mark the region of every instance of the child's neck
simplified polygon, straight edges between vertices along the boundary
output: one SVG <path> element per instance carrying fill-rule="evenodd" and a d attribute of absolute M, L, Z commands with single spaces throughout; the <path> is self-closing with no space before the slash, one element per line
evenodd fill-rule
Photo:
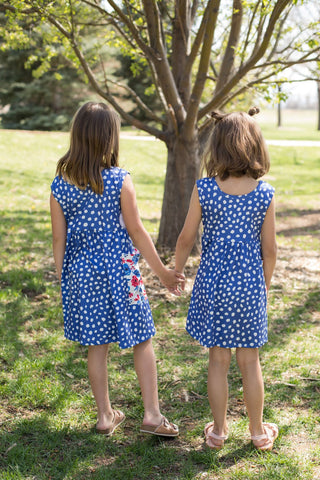
<path fill-rule="evenodd" d="M 255 189 L 258 185 L 258 181 L 246 175 L 240 177 L 230 176 L 225 180 L 222 181 L 219 177 L 215 177 L 217 183 L 220 189 L 227 194 L 234 195 L 241 195 L 249 193 Z"/>

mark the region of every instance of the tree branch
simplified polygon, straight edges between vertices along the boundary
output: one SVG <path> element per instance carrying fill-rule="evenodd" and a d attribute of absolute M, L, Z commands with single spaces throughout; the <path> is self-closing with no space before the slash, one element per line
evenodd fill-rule
<path fill-rule="evenodd" d="M 127 85 L 114 81 L 110 79 L 106 79 L 108 83 L 110 83 L 127 91 L 133 98 L 136 102 L 139 107 L 143 110 L 148 118 L 159 123 L 166 126 L 166 122 L 160 117 L 159 117 L 151 110 L 149 108 L 143 101 L 139 95 L 131 88 Z"/>
<path fill-rule="evenodd" d="M 208 17 L 208 11 L 209 13 L 208 5 L 203 16 L 191 49 L 191 51 L 188 57 L 185 69 L 185 74 L 188 75 L 190 74 L 192 67 L 200 49 L 205 31 Z"/>
<path fill-rule="evenodd" d="M 239 95 L 255 85 L 264 84 L 266 79 L 270 78 L 275 75 L 275 71 L 272 71 L 262 77 L 257 77 L 253 80 L 247 83 L 242 87 L 238 89 L 234 90 L 229 90 L 223 98 L 219 98 L 219 103 L 217 103 L 215 98 L 205 106 L 206 112 L 207 113 L 203 114 L 203 110 L 199 112 L 199 116 L 203 117 L 210 111 L 217 107 L 221 108 Z M 316 51 L 310 52 L 299 59 L 297 59 L 290 61 L 275 61 L 266 63 L 252 68 L 251 71 L 258 68 L 263 72 L 268 67 L 281 64 L 283 68 L 280 71 L 284 71 L 296 64 L 303 64 L 315 62 L 319 59 L 319 55 L 320 47 Z M 316 56 L 308 58 L 306 56 L 312 53 L 312 54 L 316 53 Z M 287 83 L 286 81 L 280 81 L 280 83 Z M 237 84 L 240 82 L 240 78 L 239 81 L 235 83 Z M 271 84 L 276 82 L 268 82 Z M 293 81 L 288 82 L 288 83 L 292 83 Z"/>
<path fill-rule="evenodd" d="M 217 91 L 228 81 L 229 77 L 234 65 L 235 55 L 235 50 L 238 44 L 239 40 L 242 21 L 242 16 L 243 12 L 242 5 L 242 0 L 233 0 L 233 11 L 230 31 L 228 41 L 223 58 L 216 86 Z"/>
<path fill-rule="evenodd" d="M 182 102 L 185 108 L 189 102 L 191 90 L 191 77 L 190 72 L 186 70 L 186 65 L 188 61 L 188 56 L 190 52 L 191 19 L 190 2 L 185 0 L 177 0 L 175 3 L 175 16 L 172 22 L 172 54 L 170 60 L 173 76 Z"/>
<path fill-rule="evenodd" d="M 261 43 L 261 39 L 262 37 L 263 31 L 267 17 L 263 10 L 264 8 L 264 3 L 259 1 L 260 5 L 260 12 L 259 21 L 258 25 L 256 29 L 256 40 L 253 48 L 251 54 L 251 56 L 255 55 L 258 50 Z"/>
<path fill-rule="evenodd" d="M 245 56 L 245 54 L 247 50 L 249 44 L 249 40 L 252 29 L 253 24 L 260 1 L 261 0 L 257 1 L 252 12 L 252 14 L 249 23 L 245 40 L 243 44 L 242 53 L 240 54 L 241 60 L 241 64 L 242 66 Z"/>
<path fill-rule="evenodd" d="M 116 12 L 118 16 L 131 33 L 134 40 L 139 47 L 145 54 L 146 56 L 150 55 L 149 47 L 143 40 L 140 35 L 139 30 L 135 26 L 130 20 L 128 16 L 124 13 L 116 2 L 112 0 L 107 0 L 110 5 Z M 89 0 L 80 0 L 84 3 L 99 11 L 102 14 L 108 18 L 112 19 L 114 25 L 124 37 L 128 40 L 128 35 L 120 27 L 114 19 L 100 4 L 101 2 L 97 0 L 93 2 Z"/>
<path fill-rule="evenodd" d="M 142 122 L 126 112 L 122 108 L 114 98 L 112 94 L 107 91 L 102 90 L 95 77 L 90 67 L 86 61 L 83 55 L 76 42 L 73 39 L 72 47 L 81 64 L 84 71 L 91 85 L 99 96 L 100 96 L 109 102 L 122 117 L 125 120 L 132 125 L 136 126 L 137 128 L 145 131 L 158 138 L 164 139 L 164 135 L 163 132 Z"/>
<path fill-rule="evenodd" d="M 185 111 L 176 86 L 169 64 L 162 39 L 161 19 L 157 4 L 155 0 L 143 0 L 144 7 L 147 23 L 152 60 L 158 79 L 159 84 L 166 100 L 167 104 L 172 106 L 177 124 L 182 124 L 185 118 Z"/>
<path fill-rule="evenodd" d="M 9 11 L 13 13 L 16 13 L 17 11 L 16 7 L 13 6 L 7 3 L 0 3 L 0 12 L 4 12 Z M 22 13 L 27 15 L 38 12 L 38 9 L 35 7 L 31 7 L 29 8 L 25 8 L 21 10 L 18 10 Z"/>
<path fill-rule="evenodd" d="M 270 51 L 269 55 L 268 56 L 268 60 L 272 58 L 275 54 L 277 50 L 277 48 L 281 39 L 281 34 L 286 21 L 289 15 L 290 11 L 290 9 L 288 9 L 288 10 L 282 19 L 280 19 L 279 29 L 278 30 L 275 41 L 273 47 Z M 286 50 L 288 49 L 288 45 L 285 49 Z"/>
<path fill-rule="evenodd" d="M 277 0 L 277 1 L 271 14 L 269 22 L 267 27 L 262 41 L 259 47 L 257 48 L 256 53 L 253 53 L 249 59 L 244 65 L 244 71 L 248 71 L 253 65 L 257 63 L 259 59 L 263 56 L 267 49 L 270 41 L 270 39 L 273 33 L 277 22 L 285 8 L 292 3 L 291 0 Z"/>
<path fill-rule="evenodd" d="M 192 92 L 187 112 L 187 116 L 185 121 L 184 130 L 185 135 L 189 137 L 193 133 L 196 123 L 201 96 L 203 92 L 207 76 L 207 74 L 210 62 L 211 50 L 215 28 L 219 10 L 220 0 L 209 0 L 207 5 L 208 13 L 201 54 L 199 66 L 196 78 Z"/>
<path fill-rule="evenodd" d="M 207 103 L 207 105 L 200 110 L 198 114 L 198 121 L 211 110 L 222 103 L 228 94 L 241 79 L 253 68 L 254 68 L 258 61 L 262 58 L 268 47 L 270 39 L 276 24 L 284 9 L 291 4 L 291 0 L 277 0 L 276 4 L 271 14 L 262 42 L 256 52 L 252 54 L 250 58 L 244 63 L 225 85 L 221 87 L 219 91 L 216 91 L 214 96 L 211 101 Z"/>

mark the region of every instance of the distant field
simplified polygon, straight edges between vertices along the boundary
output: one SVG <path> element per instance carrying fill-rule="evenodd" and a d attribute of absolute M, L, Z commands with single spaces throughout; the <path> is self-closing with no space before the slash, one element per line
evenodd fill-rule
<path fill-rule="evenodd" d="M 299 110 L 281 109 L 281 118 L 282 120 L 280 129 L 277 126 L 278 119 L 277 117 L 277 109 L 269 109 L 261 107 L 261 111 L 256 117 L 260 125 L 264 135 L 268 139 L 309 140 L 320 140 L 320 132 L 317 128 L 317 116 L 318 114 L 316 110 Z"/>

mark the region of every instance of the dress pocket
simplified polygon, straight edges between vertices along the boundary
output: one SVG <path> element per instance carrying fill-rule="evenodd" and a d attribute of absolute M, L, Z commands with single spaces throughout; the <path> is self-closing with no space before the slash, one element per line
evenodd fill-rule
<path fill-rule="evenodd" d="M 139 304 L 143 303 L 147 301 L 147 296 L 139 268 L 138 263 L 140 255 L 139 251 L 135 248 L 133 252 L 134 253 L 122 254 L 121 259 L 124 276 L 127 282 L 129 292 L 128 296 L 130 304 Z"/>

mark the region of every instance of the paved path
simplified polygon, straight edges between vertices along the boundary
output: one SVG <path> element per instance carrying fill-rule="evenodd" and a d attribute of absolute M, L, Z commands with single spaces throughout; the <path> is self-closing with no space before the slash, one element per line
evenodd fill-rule
<path fill-rule="evenodd" d="M 320 141 L 295 140 L 265 140 L 268 145 L 280 146 L 313 147 L 320 147 Z M 155 137 L 150 135 L 151 136 L 141 135 L 132 135 L 123 133 L 121 136 L 122 139 L 128 139 L 146 141 L 154 141 L 159 140 Z"/>
<path fill-rule="evenodd" d="M 298 140 L 266 140 L 267 145 L 282 146 L 291 146 L 302 147 L 320 147 L 320 141 L 316 141 Z"/>

